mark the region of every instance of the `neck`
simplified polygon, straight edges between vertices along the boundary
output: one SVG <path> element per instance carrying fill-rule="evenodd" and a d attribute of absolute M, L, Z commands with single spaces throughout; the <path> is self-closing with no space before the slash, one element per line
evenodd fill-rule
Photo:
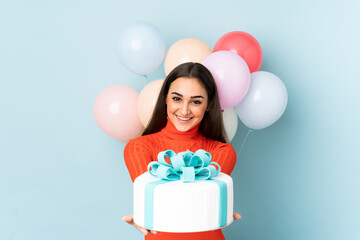
<path fill-rule="evenodd" d="M 162 134 L 167 137 L 171 139 L 182 140 L 188 140 L 193 139 L 191 140 L 199 139 L 203 139 L 204 137 L 199 131 L 199 129 L 200 123 L 191 129 L 185 132 L 180 132 L 182 131 L 177 130 L 175 126 L 167 116 L 167 121 L 166 126 L 159 132 Z"/>

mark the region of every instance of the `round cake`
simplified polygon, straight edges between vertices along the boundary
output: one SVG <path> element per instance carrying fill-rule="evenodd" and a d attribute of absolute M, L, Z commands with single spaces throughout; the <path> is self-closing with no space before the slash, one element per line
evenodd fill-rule
<path fill-rule="evenodd" d="M 214 230 L 227 226 L 233 222 L 233 182 L 231 177 L 221 172 L 215 177 L 205 180 L 197 180 L 189 183 L 179 180 L 173 181 L 163 180 L 153 176 L 148 171 L 135 179 L 133 187 L 134 199 L 134 222 L 138 225 L 147 229 L 163 232 L 196 232 Z"/>

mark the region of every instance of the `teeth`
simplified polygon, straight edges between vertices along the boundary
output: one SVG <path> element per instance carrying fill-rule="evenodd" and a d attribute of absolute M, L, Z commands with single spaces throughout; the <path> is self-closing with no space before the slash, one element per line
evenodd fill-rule
<path fill-rule="evenodd" d="M 186 121 L 191 119 L 191 117 L 189 118 L 184 118 L 177 116 L 180 120 Z"/>

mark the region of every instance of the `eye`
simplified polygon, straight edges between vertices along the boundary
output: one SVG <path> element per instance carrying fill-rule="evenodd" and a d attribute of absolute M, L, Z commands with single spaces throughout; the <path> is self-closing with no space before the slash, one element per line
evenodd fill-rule
<path fill-rule="evenodd" d="M 176 102 L 180 101 L 181 99 L 178 97 L 173 97 L 172 99 Z"/>
<path fill-rule="evenodd" d="M 198 105 L 202 103 L 200 100 L 194 100 L 193 103 Z"/>

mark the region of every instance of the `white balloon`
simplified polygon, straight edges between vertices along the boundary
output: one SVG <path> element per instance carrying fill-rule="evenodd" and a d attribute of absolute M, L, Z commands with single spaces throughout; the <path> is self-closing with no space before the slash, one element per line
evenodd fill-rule
<path fill-rule="evenodd" d="M 122 63 L 131 71 L 137 74 L 146 75 L 154 71 L 162 62 L 164 58 L 166 48 L 165 41 L 162 36 L 159 30 L 153 25 L 149 23 L 145 22 L 134 22 L 129 24 L 122 30 L 118 39 L 117 48 L 119 57 Z"/>
<path fill-rule="evenodd" d="M 227 135 L 227 138 L 226 140 L 229 144 L 234 137 L 236 133 L 238 125 L 238 118 L 235 108 L 230 108 L 223 111 L 225 112 L 222 113 L 225 131 Z"/>
<path fill-rule="evenodd" d="M 251 74 L 250 88 L 246 96 L 236 107 L 236 111 L 241 121 L 250 129 L 262 129 L 271 125 L 279 119 L 285 110 L 287 105 L 288 97 L 286 88 L 283 82 L 275 75 L 271 73 L 263 71 L 258 71 Z"/>

